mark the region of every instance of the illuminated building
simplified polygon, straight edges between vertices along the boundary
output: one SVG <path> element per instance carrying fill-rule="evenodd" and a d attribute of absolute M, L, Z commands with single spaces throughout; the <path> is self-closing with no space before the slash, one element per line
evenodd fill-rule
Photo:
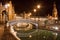
<path fill-rule="evenodd" d="M 57 10 L 55 2 L 54 1 L 53 10 L 53 14 L 52 12 L 53 19 L 58 19 Z"/>
<path fill-rule="evenodd" d="M 10 0 L 9 5 L 10 5 L 7 9 L 9 20 L 9 21 L 14 19 L 15 11 L 14 13 L 14 8 L 11 1 Z"/>
<path fill-rule="evenodd" d="M 0 3 L 0 22 L 2 22 L 2 3 Z"/>
<path fill-rule="evenodd" d="M 7 13 L 9 21 L 14 20 L 15 16 L 15 13 L 14 8 L 11 1 L 8 2 L 4 5 L 3 6 L 1 2 L 0 5 L 0 22 L 4 22 L 5 20 L 5 16 L 6 15 L 2 14 L 2 12 L 4 9 L 8 12 Z M 6 5 L 9 4 L 9 6 Z"/>

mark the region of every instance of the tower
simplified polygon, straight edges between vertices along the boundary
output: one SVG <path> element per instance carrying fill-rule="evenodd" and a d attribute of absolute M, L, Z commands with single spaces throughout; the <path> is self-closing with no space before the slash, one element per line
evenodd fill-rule
<path fill-rule="evenodd" d="M 9 21 L 14 19 L 14 13 L 15 15 L 14 8 L 11 1 L 10 0 L 8 4 L 10 5 L 7 9 Z"/>
<path fill-rule="evenodd" d="M 2 3 L 0 3 L 0 22 L 2 22 Z"/>
<path fill-rule="evenodd" d="M 57 10 L 55 2 L 54 1 L 53 7 L 53 11 L 52 15 L 54 19 L 58 19 Z"/>

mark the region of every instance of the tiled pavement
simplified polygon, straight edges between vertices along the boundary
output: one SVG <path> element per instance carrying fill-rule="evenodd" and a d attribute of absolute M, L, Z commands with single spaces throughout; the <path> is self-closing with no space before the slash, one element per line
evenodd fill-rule
<path fill-rule="evenodd" d="M 0 24 L 0 40 L 17 40 L 9 31 L 7 32 L 8 31 L 4 32 L 4 24 Z"/>

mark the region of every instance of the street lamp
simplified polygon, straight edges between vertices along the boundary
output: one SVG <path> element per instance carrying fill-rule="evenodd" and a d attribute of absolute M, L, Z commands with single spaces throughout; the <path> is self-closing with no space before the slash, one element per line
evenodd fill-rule
<path fill-rule="evenodd" d="M 41 6 L 39 5 L 37 5 L 38 10 Z"/>
<path fill-rule="evenodd" d="M 35 9 L 32 11 L 36 12 L 38 10 Z"/>
<path fill-rule="evenodd" d="M 10 5 L 11 4 L 5 4 L 5 8 L 8 8 Z"/>

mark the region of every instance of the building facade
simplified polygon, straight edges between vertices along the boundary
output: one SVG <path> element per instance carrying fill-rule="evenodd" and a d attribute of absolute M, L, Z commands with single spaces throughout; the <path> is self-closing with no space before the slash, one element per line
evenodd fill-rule
<path fill-rule="evenodd" d="M 5 6 L 1 4 L 3 3 L 0 3 L 0 22 L 4 22 L 5 20 L 5 15 L 3 14 L 2 13 L 4 9 L 6 10 L 8 17 L 8 21 L 14 20 L 15 16 L 15 13 L 14 8 L 11 1 L 10 1 L 6 4 L 9 4 L 9 7 L 5 9 Z"/>

